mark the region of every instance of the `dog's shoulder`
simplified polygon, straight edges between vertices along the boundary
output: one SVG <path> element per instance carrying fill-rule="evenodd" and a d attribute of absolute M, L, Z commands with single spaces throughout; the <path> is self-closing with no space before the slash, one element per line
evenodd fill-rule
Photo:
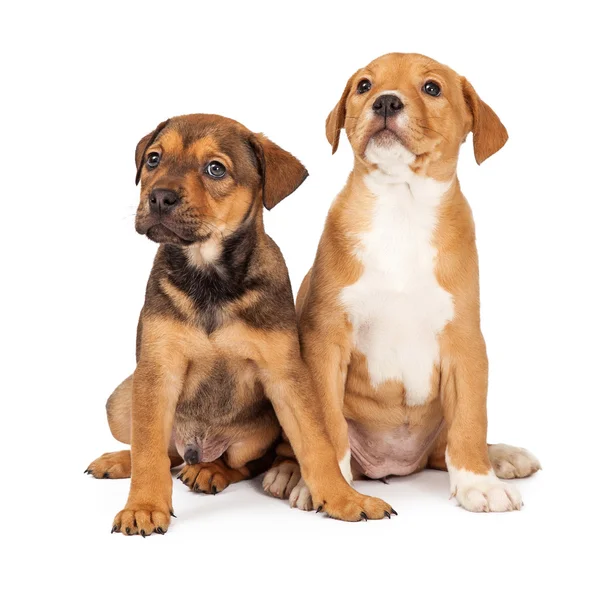
<path fill-rule="evenodd" d="M 269 330 L 291 329 L 295 330 L 297 326 L 294 305 L 293 293 L 286 265 L 281 251 L 275 242 L 268 235 L 264 235 L 257 246 L 255 259 L 253 267 L 249 270 L 247 279 L 248 293 L 239 306 L 237 313 L 240 319 L 248 325 L 254 328 Z"/>

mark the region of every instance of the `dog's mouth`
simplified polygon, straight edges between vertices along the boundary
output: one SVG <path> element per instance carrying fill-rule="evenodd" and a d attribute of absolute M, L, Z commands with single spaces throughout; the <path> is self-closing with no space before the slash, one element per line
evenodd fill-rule
<path fill-rule="evenodd" d="M 187 239 L 176 233 L 162 223 L 158 223 L 149 227 L 145 234 L 149 239 L 157 243 L 164 244 L 172 244 L 186 246 L 202 240 L 194 239 Z M 207 235 L 202 237 L 208 237 Z"/>
<path fill-rule="evenodd" d="M 415 154 L 414 147 L 410 134 L 402 129 L 404 128 L 392 122 L 382 122 L 374 127 L 373 131 L 366 138 L 365 152 L 368 146 L 371 145 L 384 151 L 390 151 L 394 152 L 396 148 L 400 147 L 409 152 Z"/>
<path fill-rule="evenodd" d="M 371 139 L 379 145 L 383 146 L 387 146 L 391 145 L 395 143 L 403 143 L 403 141 L 397 133 L 397 132 L 388 127 L 384 125 L 385 126 L 372 134 Z"/>

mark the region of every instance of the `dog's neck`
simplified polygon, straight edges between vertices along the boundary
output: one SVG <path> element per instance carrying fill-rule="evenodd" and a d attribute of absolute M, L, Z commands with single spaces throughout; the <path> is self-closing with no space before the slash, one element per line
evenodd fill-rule
<path fill-rule="evenodd" d="M 456 174 L 457 158 L 443 159 L 434 154 L 426 154 L 417 156 L 400 144 L 396 144 L 390 147 L 383 147 L 376 144 L 371 140 L 367 146 L 365 153 L 366 160 L 355 158 L 354 172 L 366 178 L 376 179 L 380 185 L 389 185 L 406 184 L 417 194 L 421 191 L 426 192 L 426 188 L 431 186 L 432 182 L 449 185 L 457 178 Z"/>
<path fill-rule="evenodd" d="M 183 251 L 189 266 L 201 271 L 210 271 L 214 270 L 220 272 L 222 276 L 227 277 L 246 270 L 258 241 L 264 233 L 264 227 L 261 207 L 256 210 L 252 207 L 235 230 L 231 232 L 223 231 L 216 231 L 206 240 L 184 247 Z"/>
<path fill-rule="evenodd" d="M 352 178 L 364 185 L 371 194 L 376 197 L 400 195 L 413 198 L 416 202 L 427 205 L 438 204 L 454 184 L 458 185 L 458 181 L 456 176 L 455 161 L 451 161 L 441 164 L 426 164 L 422 157 L 416 156 L 399 144 L 391 147 L 381 147 L 370 142 L 365 153 L 365 160 L 356 158 Z"/>
<path fill-rule="evenodd" d="M 230 234 L 221 236 L 213 233 L 209 239 L 203 242 L 184 247 L 172 245 L 165 245 L 164 254 L 170 278 L 175 285 L 193 297 L 202 302 L 211 298 L 215 303 L 231 300 L 241 295 L 245 290 L 250 271 L 257 258 L 256 256 L 263 230 L 262 219 L 250 219 Z"/>

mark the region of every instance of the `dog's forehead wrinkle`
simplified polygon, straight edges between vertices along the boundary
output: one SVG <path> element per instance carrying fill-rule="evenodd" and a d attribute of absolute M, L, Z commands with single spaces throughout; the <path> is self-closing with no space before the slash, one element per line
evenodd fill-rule
<path fill-rule="evenodd" d="M 175 121 L 174 126 L 181 138 L 181 143 L 184 150 L 188 149 L 200 141 L 209 138 L 218 138 L 219 131 L 224 128 L 218 124 L 206 118 L 206 115 L 195 115 Z"/>
<path fill-rule="evenodd" d="M 165 154 L 176 152 L 182 147 L 182 137 L 180 132 L 175 128 L 168 126 L 157 137 L 153 144 L 159 146 Z"/>
<path fill-rule="evenodd" d="M 373 74 L 375 79 L 381 79 L 381 84 L 385 81 L 403 83 L 409 83 L 421 78 L 429 76 L 445 78 L 454 72 L 446 66 L 426 56 L 415 54 L 391 53 L 378 58 L 366 67 L 365 71 L 368 70 Z"/>

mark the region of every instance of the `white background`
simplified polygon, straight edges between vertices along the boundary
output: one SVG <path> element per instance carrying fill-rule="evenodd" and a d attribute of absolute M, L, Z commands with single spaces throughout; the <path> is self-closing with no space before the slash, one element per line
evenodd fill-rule
<path fill-rule="evenodd" d="M 1 22 L 2 97 L 0 210 L 1 228 L 2 507 L 3 585 L 12 589 L 7 597 L 119 598 L 190 597 L 339 598 L 529 598 L 554 593 L 584 599 L 597 594 L 597 552 L 598 520 L 598 338 L 599 206 L 598 45 L 590 3 L 378 1 L 350 3 L 168 2 L 4 3 Z M 469 514 L 448 499 L 447 474 L 428 472 L 384 484 L 358 482 L 359 491 L 384 496 L 400 514 L 391 521 L 348 524 L 301 512 L 263 494 L 258 480 L 235 485 L 216 497 L 196 496 L 175 481 L 174 504 L 177 517 L 167 535 L 141 539 L 109 534 L 113 517 L 126 500 L 129 481 L 96 481 L 81 473 L 102 452 L 119 449 L 106 425 L 104 402 L 114 387 L 133 370 L 136 323 L 156 245 L 134 233 L 133 219 L 139 191 L 134 185 L 134 148 L 139 139 L 167 117 L 190 112 L 218 112 L 266 134 L 303 161 L 312 175 L 298 191 L 269 214 L 265 224 L 286 257 L 295 291 L 312 261 L 327 209 L 351 168 L 351 153 L 345 136 L 334 158 L 324 135 L 324 121 L 353 71 L 389 50 L 429 54 L 466 76 L 507 125 L 511 140 L 499 154 L 477 168 L 469 140 L 462 151 L 458 177 L 475 213 L 481 266 L 483 327 L 490 355 L 489 440 L 525 446 L 538 455 L 545 470 L 520 484 L 526 507 L 518 514 Z"/>

